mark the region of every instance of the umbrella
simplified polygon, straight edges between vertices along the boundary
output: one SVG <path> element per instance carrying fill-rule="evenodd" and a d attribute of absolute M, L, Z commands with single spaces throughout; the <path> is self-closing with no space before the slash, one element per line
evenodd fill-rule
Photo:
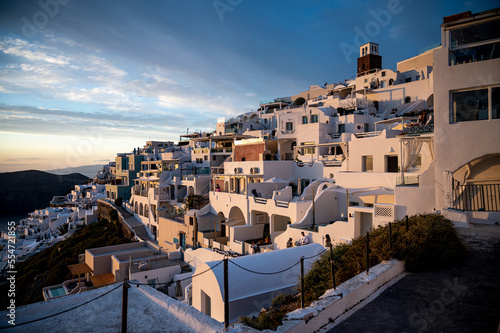
<path fill-rule="evenodd" d="M 265 183 L 276 183 L 274 184 L 283 183 L 288 183 L 288 181 L 280 178 L 278 177 L 274 177 L 272 178 L 271 178 L 265 181 Z"/>
<path fill-rule="evenodd" d="M 275 190 L 277 190 L 277 185 L 280 184 L 288 184 L 289 182 L 278 177 L 274 177 L 265 181 L 265 183 L 274 183 L 275 185 Z"/>
<path fill-rule="evenodd" d="M 182 297 L 183 295 L 181 284 L 181 281 L 179 280 L 178 279 L 176 284 L 175 291 L 175 296 L 178 297 Z"/>

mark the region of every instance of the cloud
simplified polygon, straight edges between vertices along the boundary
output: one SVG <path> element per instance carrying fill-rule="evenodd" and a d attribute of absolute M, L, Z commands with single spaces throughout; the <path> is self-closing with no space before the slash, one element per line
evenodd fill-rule
<path fill-rule="evenodd" d="M 20 39 L 8 38 L 3 39 L 0 43 L 0 49 L 4 54 L 11 55 L 24 58 L 31 61 L 38 62 L 44 62 L 52 64 L 61 65 L 67 65 L 71 59 L 61 55 L 48 55 L 47 53 L 40 51 L 41 48 L 50 50 L 51 51 L 57 51 L 52 48 L 49 48 L 45 46 L 38 46 L 31 44 L 26 41 Z"/>
<path fill-rule="evenodd" d="M 399 37 L 402 33 L 403 29 L 401 27 L 397 26 L 398 27 L 394 27 L 389 30 L 389 34 L 390 38 L 395 39 L 399 38 Z"/>
<path fill-rule="evenodd" d="M 28 161 L 43 160 L 43 158 L 29 157 L 18 157 L 20 158 L 15 158 L 5 159 L 6 162 L 19 162 Z"/>

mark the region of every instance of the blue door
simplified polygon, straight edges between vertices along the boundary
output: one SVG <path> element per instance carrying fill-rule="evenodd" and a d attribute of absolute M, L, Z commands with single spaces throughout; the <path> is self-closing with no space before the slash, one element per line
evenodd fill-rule
<path fill-rule="evenodd" d="M 184 233 L 180 233 L 180 248 L 181 246 L 184 251 L 186 248 L 185 239 L 185 235 Z"/>

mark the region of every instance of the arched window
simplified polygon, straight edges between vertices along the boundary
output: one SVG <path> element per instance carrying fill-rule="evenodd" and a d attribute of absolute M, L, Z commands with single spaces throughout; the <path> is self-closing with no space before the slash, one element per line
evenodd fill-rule
<path fill-rule="evenodd" d="M 144 207 L 144 215 L 145 217 L 149 217 L 149 211 L 147 203 Z"/>
<path fill-rule="evenodd" d="M 139 207 L 139 215 L 143 216 L 143 204 L 141 203 Z"/>
<path fill-rule="evenodd" d="M 139 203 L 135 202 L 135 209 L 134 210 L 137 215 L 138 213 L 138 204 Z"/>

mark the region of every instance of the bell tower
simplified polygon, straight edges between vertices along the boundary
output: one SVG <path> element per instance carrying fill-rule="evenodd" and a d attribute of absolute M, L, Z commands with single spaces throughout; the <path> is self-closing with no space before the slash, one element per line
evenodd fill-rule
<path fill-rule="evenodd" d="M 358 68 L 357 71 L 358 76 L 364 75 L 375 69 L 382 69 L 382 58 L 379 54 L 379 44 L 370 42 L 360 46 L 360 55 L 357 61 Z"/>

